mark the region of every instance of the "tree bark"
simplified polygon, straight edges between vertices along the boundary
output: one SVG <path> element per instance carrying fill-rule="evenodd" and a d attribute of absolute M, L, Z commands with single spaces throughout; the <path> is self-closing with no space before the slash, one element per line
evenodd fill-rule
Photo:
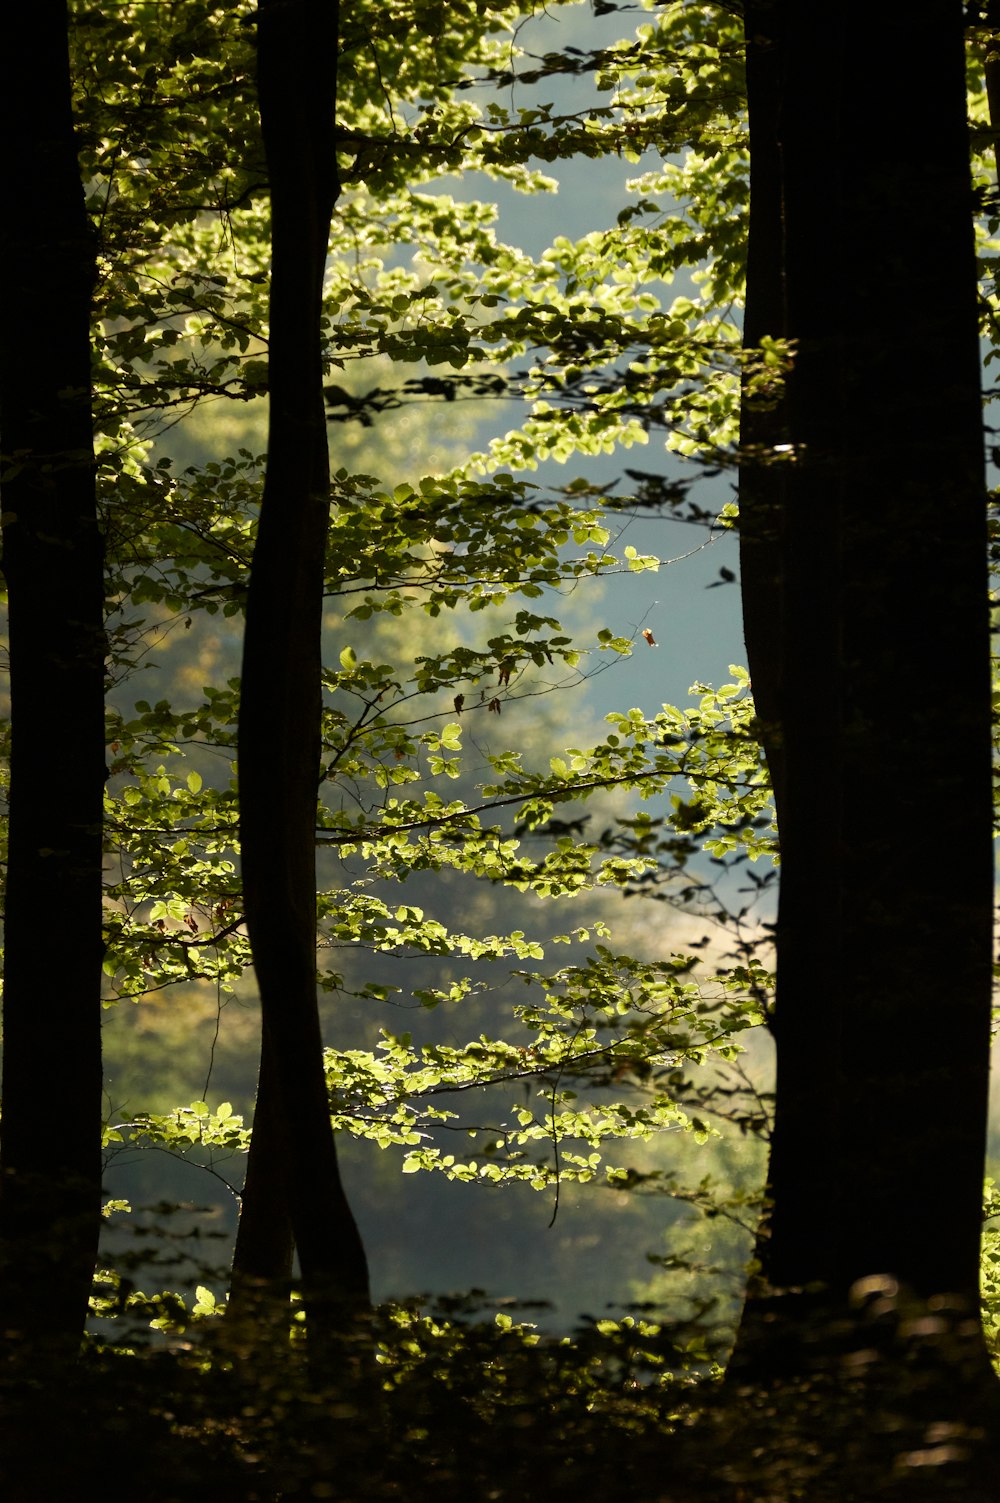
<path fill-rule="evenodd" d="M 288 1238 L 275 1225 L 287 1213 L 302 1269 L 310 1362 L 333 1377 L 335 1343 L 369 1302 L 365 1253 L 340 1178 L 325 1082 L 316 985 L 316 896 L 315 841 L 321 734 L 321 635 L 329 506 L 329 467 L 322 391 L 321 299 L 332 212 L 339 190 L 334 142 L 337 9 L 325 0 L 262 0 L 259 9 L 259 94 L 272 204 L 269 376 L 270 414 L 267 469 L 247 604 L 238 753 L 243 878 L 248 928 L 261 999 L 263 1025 L 261 1084 L 234 1276 L 234 1301 L 253 1278 L 285 1278 Z M 272 1221 L 268 1247 L 250 1231 Z"/>
<path fill-rule="evenodd" d="M 5 909 L 3 1111 L 0 1133 L 0 1330 L 9 1342 L 30 1341 L 33 1357 L 76 1352 L 87 1312 L 101 1220 L 101 1101 L 102 825 L 105 776 L 103 544 L 97 521 L 90 388 L 90 318 L 96 248 L 87 218 L 74 138 L 65 3 L 61 0 L 6 9 L 0 40 L 4 167 L 8 209 L 2 229 L 2 283 L 6 291 L 0 382 L 3 459 L 3 570 L 8 591 L 11 716 L 9 831 Z"/>
<path fill-rule="evenodd" d="M 859 1330 L 867 1290 L 936 1312 L 981 1377 L 986 1368 L 976 1317 L 988 1076 L 993 892 L 986 510 L 961 4 L 952 0 L 910 6 L 854 0 L 827 8 L 786 1 L 747 9 L 748 33 L 766 8 L 777 62 L 750 72 L 751 149 L 780 162 L 783 334 L 797 341 L 785 412 L 795 462 L 755 471 L 748 491 L 757 515 L 762 484 L 779 524 L 752 546 L 772 549 L 772 562 L 746 576 L 748 651 L 777 664 L 773 718 L 780 756 L 779 829 L 782 856 L 776 1005 L 777 1099 L 769 1181 L 772 1209 L 757 1248 L 771 1299 L 750 1299 L 736 1353 L 741 1372 L 766 1369 L 779 1335 L 819 1351 L 825 1332 Z M 749 306 L 774 270 L 751 244 Z M 762 225 L 751 215 L 751 234 L 776 238 L 773 204 Z M 778 580 L 774 600 L 760 596 L 764 574 Z"/>

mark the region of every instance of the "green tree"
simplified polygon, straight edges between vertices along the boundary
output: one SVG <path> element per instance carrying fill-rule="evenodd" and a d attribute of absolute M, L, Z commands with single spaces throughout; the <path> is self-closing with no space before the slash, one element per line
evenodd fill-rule
<path fill-rule="evenodd" d="M 316 990 L 316 815 L 322 711 L 321 637 L 330 482 L 322 382 L 321 317 L 324 274 L 333 208 L 338 192 L 335 146 L 337 12 L 322 0 L 264 2 L 260 9 L 258 42 L 261 120 L 270 183 L 271 251 L 268 370 L 269 407 L 268 458 L 247 596 L 238 749 L 243 898 L 264 1023 L 261 1075 L 234 1267 L 236 1279 L 277 1279 L 284 1289 L 291 1274 L 291 1241 L 299 1249 L 312 1358 L 324 1336 L 343 1326 L 342 1308 L 368 1304 L 368 1273 L 363 1247 L 341 1183 L 331 1125 Z"/>
<path fill-rule="evenodd" d="M 617 716 L 604 745 L 564 751 L 539 773 L 505 750 L 491 757 L 486 787 L 457 798 L 464 723 L 512 709 L 556 663 L 573 670 L 583 659 L 539 599 L 545 591 L 615 566 L 602 497 L 576 485 L 555 498 L 503 471 L 483 477 L 476 459 L 454 471 L 391 487 L 339 470 L 327 567 L 327 594 L 346 616 L 325 677 L 324 776 L 318 840 L 342 859 L 364 852 L 363 880 L 321 897 L 321 934 L 326 945 L 425 955 L 541 959 L 540 945 L 520 932 L 493 937 L 455 931 L 370 885 L 448 869 L 548 899 L 627 885 L 655 867 L 658 848 L 678 864 L 677 892 L 693 885 L 684 865 L 717 816 L 750 839 L 768 797 L 746 727 L 751 709 L 738 682 L 691 714 Z M 664 108 L 652 84 L 641 85 L 623 139 L 617 106 L 586 121 L 545 118 L 529 133 L 523 112 L 490 114 L 490 131 L 457 91 L 460 64 L 506 60 L 506 46 L 456 14 L 426 67 L 446 68 L 433 115 L 419 102 L 427 77 L 399 68 L 400 94 L 372 119 L 371 40 L 350 41 L 340 87 L 344 122 L 359 113 L 369 139 L 345 128 L 347 193 L 340 198 L 325 302 L 332 329 L 324 358 L 342 364 L 384 358 L 445 370 L 357 393 L 330 389 L 331 415 L 367 422 L 400 405 L 517 390 L 536 397 L 535 410 L 489 462 L 529 464 L 545 452 L 592 452 L 646 436 L 645 396 L 663 421 L 658 399 L 725 382 L 713 365 L 716 336 L 734 343 L 716 317 L 695 337 L 640 284 L 612 280 L 623 263 L 636 270 L 655 245 L 665 277 L 703 249 L 668 220 L 661 236 L 625 220 L 602 244 L 563 242 L 538 264 L 494 240 L 483 205 L 412 193 L 410 177 L 467 163 L 536 187 L 525 161 L 552 132 L 551 151 L 636 149 L 635 131 L 663 133 Z M 388 1037 L 379 1052 L 331 1050 L 328 1072 L 341 1127 L 408 1150 L 405 1165 L 468 1180 L 632 1184 L 626 1164 L 599 1151 L 605 1136 L 643 1140 L 662 1128 L 704 1130 L 695 1094 L 682 1108 L 677 1066 L 730 1043 L 759 1013 L 748 968 L 702 990 L 689 979 L 695 956 L 648 963 L 605 950 L 529 980 L 537 993 L 520 1012 L 517 1041 L 485 1036 L 443 1051 Z M 237 702 L 231 686 L 186 713 L 141 703 L 138 719 L 115 724 L 117 785 L 110 820 L 128 863 L 110 966 L 125 995 L 202 975 L 226 982 L 246 965 L 240 890 L 218 856 L 236 843 L 231 793 L 154 764 L 194 738 L 230 746 Z M 127 227 L 147 192 L 144 174 L 116 196 L 130 302 L 117 304 L 108 349 L 128 370 L 118 385 L 137 414 L 190 398 L 259 392 L 266 321 L 258 287 L 269 236 L 267 213 L 255 205 L 229 210 L 229 182 L 182 186 L 196 204 L 219 196 L 248 274 L 239 279 L 200 276 L 215 233 L 179 202 L 164 242 L 132 249 Z M 129 477 L 138 526 L 129 534 L 127 591 L 179 612 L 240 610 L 252 528 L 257 466 L 246 456 L 191 479 L 150 467 Z M 565 805 L 619 787 L 651 796 L 691 779 L 699 798 L 679 805 L 680 834 L 657 844 L 654 821 L 632 821 L 603 847 L 558 834 L 542 857 L 527 859 L 503 811 L 542 833 Z M 540 1096 L 505 1146 L 484 1129 L 485 1162 L 422 1145 L 421 1132 L 450 1118 L 439 1099 L 480 1083 L 515 1084 L 536 1079 Z M 339 644 L 372 621 L 421 617 L 443 636 L 444 617 L 466 610 L 470 625 L 521 596 L 514 618 L 470 638 L 465 626 L 410 662 L 386 665 Z M 287 1268 L 288 1239 L 272 1193 L 253 1222 L 275 1235 L 273 1275 Z M 184 1143 L 193 1120 L 187 1112 L 170 1123 L 140 1118 L 132 1132 Z M 418 992 L 427 1007 L 471 994 L 474 983 L 461 973 Z M 466 367 L 526 357 L 539 341 L 543 352 L 517 380 Z M 599 53 L 590 65 L 642 76 L 642 50 Z M 717 130 L 715 108 L 706 95 L 682 129 Z M 589 653 L 622 654 L 631 643 L 602 629 Z M 253 135 L 237 183 L 261 181 Z M 624 351 L 634 360 L 630 386 L 624 393 L 613 371 Z M 406 241 L 420 252 L 409 270 L 388 259 Z M 198 309 L 183 340 L 170 322 L 191 304 Z M 358 990 L 373 1001 L 387 992 L 383 982 L 365 978 Z M 600 1100 L 614 1080 L 639 1099 Z M 625 550 L 628 569 L 639 572 L 656 562 Z M 166 66 L 156 81 L 168 101 L 176 87 Z M 158 140 L 118 155 L 147 160 Z M 416 125 L 400 127 L 402 109 L 417 110 Z M 324 986 L 342 988 L 342 976 L 324 970 Z M 574 1096 L 589 1075 L 597 1097 Z M 364 790 L 353 811 L 341 790 Z M 216 1127 L 198 1114 L 203 1142 Z M 266 749 L 269 719 L 253 744 Z"/>

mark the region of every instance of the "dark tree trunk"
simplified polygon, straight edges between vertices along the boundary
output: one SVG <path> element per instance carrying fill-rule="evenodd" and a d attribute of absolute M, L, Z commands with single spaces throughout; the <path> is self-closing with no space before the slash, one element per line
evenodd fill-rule
<path fill-rule="evenodd" d="M 784 1336 L 797 1354 L 853 1327 L 870 1305 L 856 1299 L 866 1288 L 935 1312 L 981 1376 L 986 1370 L 976 1319 L 989 1052 L 992 898 L 989 659 L 983 446 L 961 3 L 951 0 L 908 6 L 857 0 L 825 7 L 791 1 L 748 7 L 748 49 L 768 58 L 749 72 L 752 147 L 768 183 L 751 216 L 749 339 L 767 333 L 758 308 L 797 344 L 784 413 L 795 462 L 747 470 L 751 550 L 773 552 L 745 575 L 747 637 L 755 681 L 763 661 L 771 740 L 779 761 L 778 806 L 782 858 L 776 1007 L 777 1097 L 769 1191 L 774 1206 L 757 1248 L 770 1298 L 750 1298 L 736 1355 L 740 1370 L 764 1372 Z M 775 299 L 775 245 L 784 282 L 781 306 Z"/>
<path fill-rule="evenodd" d="M 289 1287 L 293 1266 L 294 1242 L 285 1189 L 287 1148 L 282 1139 L 274 1049 L 263 1043 L 256 1098 L 253 1129 L 242 1196 L 233 1268 L 241 1287 L 234 1287 L 230 1297 L 231 1314 L 235 1314 L 245 1293 L 252 1300 L 257 1291 L 280 1306 L 281 1318 L 287 1328 Z"/>
<path fill-rule="evenodd" d="M 261 1088 L 234 1276 L 234 1305 L 253 1278 L 286 1280 L 288 1236 L 277 1224 L 287 1214 L 301 1266 L 311 1361 L 326 1367 L 333 1341 L 368 1303 L 368 1278 L 364 1250 L 341 1183 L 324 1077 L 316 985 L 316 897 L 315 842 L 321 735 L 321 637 L 329 499 L 329 475 L 321 364 L 321 296 L 333 205 L 338 194 L 334 134 L 337 9 L 325 0 L 260 0 L 259 85 L 262 127 L 271 185 L 272 245 L 269 366 L 270 420 L 266 480 L 247 605 L 239 743 L 242 862 L 247 919 L 263 1013 Z M 272 1221 L 265 1240 L 253 1232 Z"/>
<path fill-rule="evenodd" d="M 3 459 L 3 568 L 8 592 L 12 739 L 5 913 L 3 1107 L 0 1141 L 0 1329 L 11 1342 L 26 1339 L 34 1355 L 76 1351 L 86 1316 L 100 1229 L 101 1111 L 102 814 L 104 780 L 104 694 L 103 553 L 96 513 L 90 386 L 90 311 L 96 265 L 74 140 L 64 0 L 6 8 L 0 41 L 6 211 L 2 231 L 2 284 L 6 292 L 0 372 Z"/>

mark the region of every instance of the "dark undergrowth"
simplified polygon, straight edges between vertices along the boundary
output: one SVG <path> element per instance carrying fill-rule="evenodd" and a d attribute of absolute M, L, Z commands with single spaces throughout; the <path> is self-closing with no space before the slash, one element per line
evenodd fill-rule
<path fill-rule="evenodd" d="M 707 1362 L 684 1374 L 677 1365 L 701 1354 L 641 1320 L 593 1323 L 570 1340 L 542 1339 L 504 1315 L 489 1321 L 421 1315 L 395 1307 L 379 1312 L 362 1352 L 344 1350 L 342 1382 L 320 1391 L 294 1346 L 269 1362 L 234 1343 L 220 1319 L 169 1346 L 122 1351 L 94 1346 L 59 1376 L 43 1375 L 29 1357 L 3 1381 L 2 1497 L 10 1503 L 111 1493 L 144 1503 L 186 1503 L 197 1495 L 222 1503 L 332 1499 L 342 1503 L 593 1503 L 621 1499 L 634 1503 L 943 1503 L 996 1503 L 1000 1488 L 992 1394 L 871 1363 L 860 1378 L 839 1373 L 795 1381 L 724 1382 Z"/>

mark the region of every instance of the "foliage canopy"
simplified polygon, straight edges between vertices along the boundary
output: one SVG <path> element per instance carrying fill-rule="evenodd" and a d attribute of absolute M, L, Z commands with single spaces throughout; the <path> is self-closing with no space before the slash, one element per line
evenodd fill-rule
<path fill-rule="evenodd" d="M 596 745 L 478 752 L 480 722 L 526 711 L 528 698 L 580 682 L 635 642 L 604 627 L 574 639 L 554 615 L 559 591 L 609 571 L 657 569 L 655 556 L 612 546 L 622 518 L 667 512 L 708 528 L 730 524 L 693 497 L 693 476 L 637 472 L 631 488 L 527 479 L 541 462 L 609 451 L 665 431 L 673 448 L 718 466 L 730 451 L 739 393 L 739 335 L 730 312 L 739 255 L 739 171 L 722 202 L 701 192 L 705 172 L 739 164 L 740 42 L 699 12 L 673 7 L 629 41 L 525 67 L 514 10 L 405 19 L 424 39 L 404 68 L 362 14 L 345 19 L 339 105 L 343 181 L 324 295 L 332 453 L 397 412 L 421 422 L 428 404 L 476 418 L 515 402 L 520 424 L 458 464 L 392 483 L 337 467 L 328 557 L 323 779 L 316 834 L 334 883 L 320 898 L 322 987 L 391 1003 L 400 988 L 358 966 L 357 952 L 441 957 L 448 981 L 411 992 L 426 1010 L 478 994 L 501 962 L 535 963 L 511 1022 L 462 1044 L 383 1027 L 380 1045 L 327 1052 L 336 1121 L 355 1135 L 406 1149 L 401 1168 L 490 1181 L 649 1183 L 610 1144 L 679 1128 L 709 1132 L 701 1088 L 684 1082 L 684 1066 L 735 1055 L 738 1035 L 761 1018 L 767 975 L 748 947 L 736 966 L 698 983 L 695 952 L 652 961 L 616 951 L 589 894 L 618 888 L 725 915 L 697 853 L 704 840 L 720 865 L 774 850 L 745 672 L 686 710 L 616 712 Z M 268 201 L 258 143 L 247 8 L 233 5 L 185 19 L 184 36 L 144 16 L 142 50 L 107 35 L 132 24 L 128 11 L 81 16 L 77 45 L 113 55 L 110 77 L 80 99 L 85 171 L 103 232 L 99 375 L 116 646 L 107 819 L 118 877 L 108 888 L 108 1001 L 202 981 L 229 995 L 250 963 L 241 921 L 232 758 L 239 683 L 214 683 L 183 701 L 128 702 L 128 678 L 148 654 L 151 636 L 180 619 L 187 647 L 212 617 L 239 619 L 254 536 L 262 460 L 250 449 L 181 470 L 168 458 L 175 413 L 254 401 L 266 390 Z M 625 196 L 616 224 L 532 256 L 497 239 L 494 206 L 448 192 L 459 173 L 544 193 L 536 162 L 613 155 L 638 163 L 652 140 L 666 158 Z M 554 925 L 579 956 L 552 972 L 536 968 L 546 947 L 521 927 L 490 937 L 451 928 L 398 890 L 418 873 L 463 873 L 530 898 L 576 898 L 585 921 Z M 470 1086 L 535 1081 L 510 1130 L 473 1132 L 473 1151 L 455 1153 L 440 1124 L 467 1122 L 454 1108 Z M 500 103 L 515 65 L 518 87 L 589 73 L 607 102 L 578 111 Z M 108 1143 L 187 1141 L 195 1120 L 211 1144 L 216 1119 L 183 1110 L 108 1124 Z M 606 827 L 600 840 L 578 839 L 587 801 L 598 801 Z M 652 801 L 653 812 L 620 813 L 609 789 Z M 690 295 L 670 298 L 666 285 L 687 267 L 699 268 Z M 235 1147 L 238 1123 L 224 1115 L 220 1141 Z M 466 767 L 470 740 L 484 771 Z M 462 957 L 490 964 L 463 975 Z"/>

